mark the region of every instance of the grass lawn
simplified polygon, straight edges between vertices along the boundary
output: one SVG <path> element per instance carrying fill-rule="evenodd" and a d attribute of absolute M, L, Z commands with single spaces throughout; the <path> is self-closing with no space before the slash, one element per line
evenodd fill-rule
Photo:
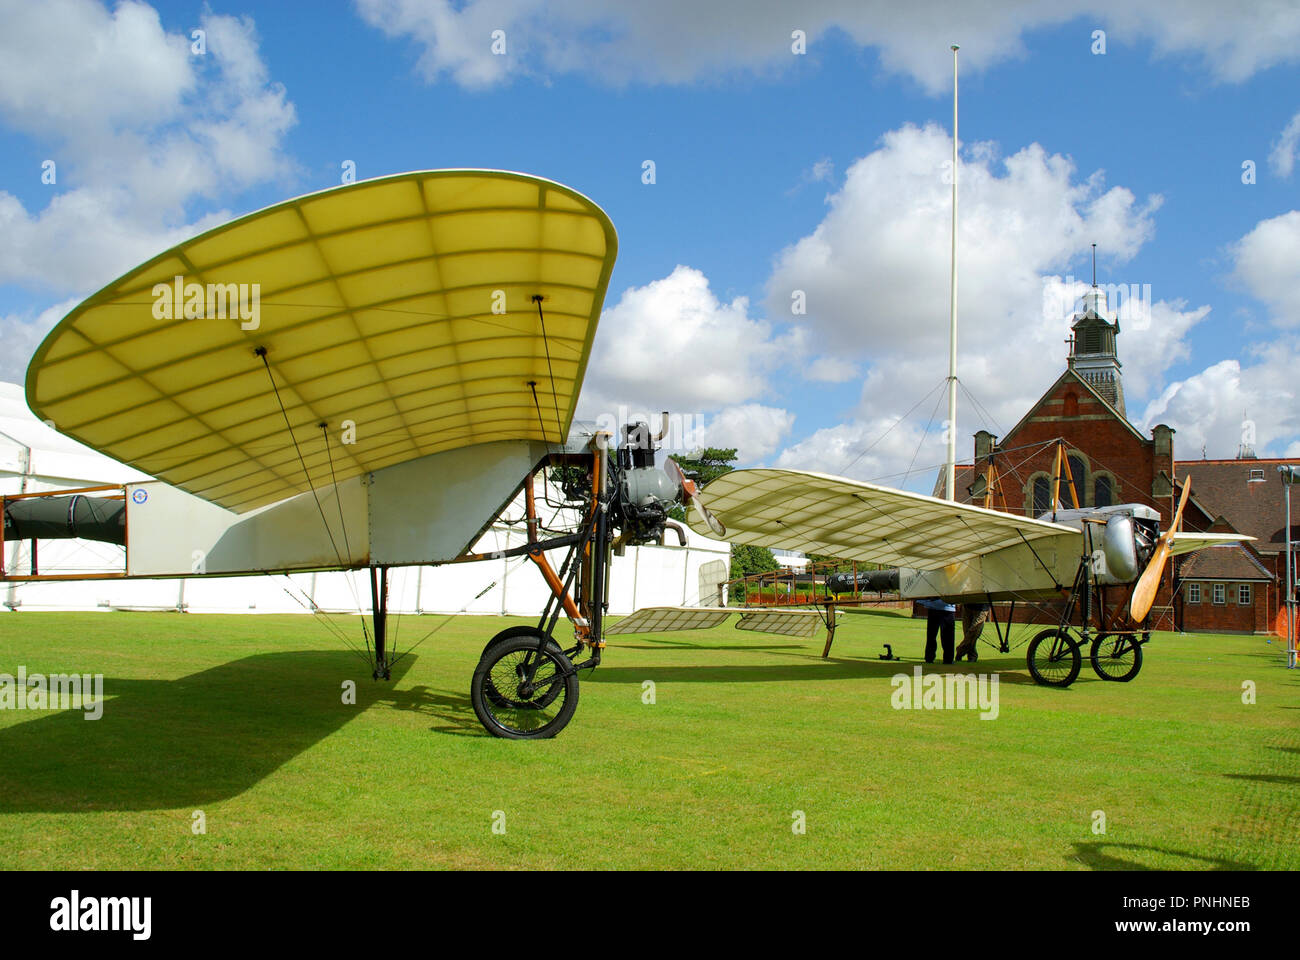
<path fill-rule="evenodd" d="M 0 868 L 776 868 L 1295 869 L 1300 866 L 1300 673 L 1283 669 L 1279 647 L 1259 637 L 1157 634 L 1139 676 L 1129 684 L 1101 682 L 1085 662 L 1079 681 L 1065 691 L 1032 685 L 1020 649 L 1003 656 L 982 645 L 978 671 L 1000 673 L 999 717 L 985 722 L 975 710 L 895 710 L 890 677 L 918 662 L 925 624 L 883 611 L 844 619 L 830 661 L 820 659 L 822 642 L 719 629 L 612 640 L 602 667 L 582 682 L 576 718 L 555 741 L 510 743 L 484 734 L 468 702 L 469 679 L 484 642 L 515 619 L 456 617 L 398 666 L 391 684 L 373 683 L 360 660 L 311 617 L 21 613 L 0 616 L 0 672 L 103 673 L 106 699 L 102 719 L 87 722 L 80 711 L 0 711 Z M 398 647 L 443 620 L 403 617 Z M 876 659 L 886 641 L 907 659 L 901 665 Z M 357 681 L 357 704 L 341 702 L 346 680 Z M 1242 704 L 1243 681 L 1255 682 L 1257 703 Z M 646 680 L 655 681 L 655 704 L 642 703 Z M 207 833 L 192 832 L 194 811 L 202 811 Z M 1105 814 L 1105 834 L 1093 832 L 1097 810 Z M 806 832 L 792 831 L 796 811 L 803 811 Z"/>

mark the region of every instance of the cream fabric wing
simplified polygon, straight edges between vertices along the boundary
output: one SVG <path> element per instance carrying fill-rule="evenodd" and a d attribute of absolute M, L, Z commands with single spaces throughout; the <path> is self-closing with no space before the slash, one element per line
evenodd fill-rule
<path fill-rule="evenodd" d="M 759 468 L 732 471 L 715 479 L 701 491 L 701 500 L 725 524 L 730 542 L 832 555 L 838 558 L 928 570 L 967 560 L 1006 546 L 1077 531 L 1070 527 L 823 474 L 790 470 Z M 707 526 L 693 514 L 688 523 L 700 535 L 709 535 Z"/>

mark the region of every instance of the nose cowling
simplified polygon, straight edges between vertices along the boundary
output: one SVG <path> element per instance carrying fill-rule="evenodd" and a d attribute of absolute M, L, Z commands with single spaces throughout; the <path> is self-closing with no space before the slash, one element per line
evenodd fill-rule
<path fill-rule="evenodd" d="M 1107 571 L 1120 582 L 1129 582 L 1135 580 L 1142 569 L 1138 549 L 1133 520 L 1126 516 L 1113 516 L 1107 521 L 1103 536 L 1102 547 L 1107 566 Z"/>

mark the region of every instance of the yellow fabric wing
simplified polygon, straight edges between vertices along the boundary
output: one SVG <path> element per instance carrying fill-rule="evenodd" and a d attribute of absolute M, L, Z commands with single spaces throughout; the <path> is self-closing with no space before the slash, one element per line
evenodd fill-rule
<path fill-rule="evenodd" d="M 231 510 L 243 512 L 322 485 L 433 453 L 498 440 L 563 441 L 573 414 L 618 245 L 612 222 L 594 203 L 567 187 L 540 178 L 501 171 L 449 170 L 411 173 L 355 183 L 291 200 L 228 223 L 168 250 L 88 298 L 59 323 L 40 346 L 28 369 L 26 391 L 32 411 L 64 433 L 113 458 Z M 282 401 L 308 469 L 305 475 L 279 405 Z"/>

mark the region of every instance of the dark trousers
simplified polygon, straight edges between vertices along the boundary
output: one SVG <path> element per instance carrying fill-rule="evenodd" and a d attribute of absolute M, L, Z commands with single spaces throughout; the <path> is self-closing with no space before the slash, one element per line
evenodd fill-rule
<path fill-rule="evenodd" d="M 955 614 L 951 612 L 930 610 L 927 617 L 927 635 L 925 653 L 925 662 L 933 662 L 936 652 L 936 635 L 941 635 L 944 664 L 952 664 L 954 656 L 954 630 Z"/>

